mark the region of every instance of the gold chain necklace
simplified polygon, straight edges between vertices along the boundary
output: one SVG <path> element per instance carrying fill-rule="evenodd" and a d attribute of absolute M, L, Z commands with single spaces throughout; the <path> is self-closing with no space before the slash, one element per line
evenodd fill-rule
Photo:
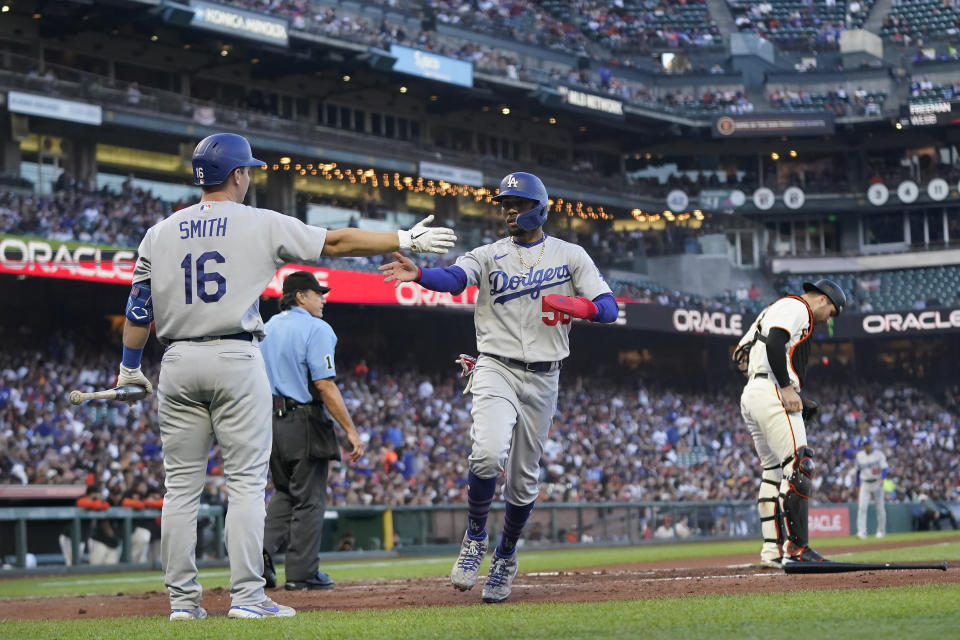
<path fill-rule="evenodd" d="M 537 266 L 543 259 L 545 252 L 546 236 L 543 236 L 543 240 L 541 244 L 541 249 L 540 254 L 536 262 L 529 266 L 525 261 L 521 252 L 520 244 L 519 246 L 514 239 L 510 239 L 513 245 L 520 261 L 525 270 L 530 270 Z"/>

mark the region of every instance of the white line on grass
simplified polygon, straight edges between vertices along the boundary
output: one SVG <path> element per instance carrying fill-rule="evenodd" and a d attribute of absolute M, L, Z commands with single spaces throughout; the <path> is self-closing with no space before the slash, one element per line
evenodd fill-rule
<path fill-rule="evenodd" d="M 93 582 L 100 584 L 125 584 L 157 581 L 161 575 L 159 570 L 155 576 L 126 576 L 107 578 L 101 578 L 93 575 L 79 577 L 67 580 L 42 581 L 37 583 L 37 587 L 55 587 L 87 585 Z M 413 558 L 411 559 L 396 559 L 384 561 L 368 562 L 334 563 L 324 566 L 339 569 L 381 568 L 402 565 L 420 565 L 446 563 L 451 561 L 447 558 Z M 229 577 L 229 570 L 216 570 L 212 571 L 200 571 L 199 580 L 223 577 Z"/>

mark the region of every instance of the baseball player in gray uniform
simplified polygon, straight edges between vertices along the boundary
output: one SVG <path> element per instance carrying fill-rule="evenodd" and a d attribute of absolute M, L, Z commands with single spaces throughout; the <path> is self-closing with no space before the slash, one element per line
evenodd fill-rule
<path fill-rule="evenodd" d="M 871 438 L 867 437 L 864 441 L 862 450 L 858 451 L 855 458 L 857 469 L 857 483 L 859 487 L 857 527 L 857 536 L 861 539 L 867 539 L 867 514 L 870 503 L 875 501 L 877 512 L 877 538 L 884 538 L 886 534 L 886 524 L 883 482 L 888 472 L 888 464 L 885 454 L 875 446 Z"/>
<path fill-rule="evenodd" d="M 280 266 L 292 261 L 315 262 L 322 256 L 370 256 L 402 249 L 445 254 L 456 238 L 450 229 L 426 227 L 432 216 L 407 231 L 376 233 L 353 229 L 327 230 L 306 225 L 295 218 L 272 211 L 242 205 L 251 180 L 250 169 L 265 163 L 252 157 L 249 143 L 240 135 L 220 133 L 201 140 L 192 157 L 195 184 L 203 188 L 202 202 L 179 210 L 149 229 L 141 242 L 126 312 L 118 385 L 137 384 L 151 391 L 153 386 L 140 370 L 142 352 L 154 321 L 158 338 L 166 345 L 159 378 L 159 419 L 167 488 L 162 511 L 161 559 L 171 602 L 171 621 L 205 618 L 195 559 L 197 518 L 209 450 L 215 437 L 222 452 L 229 502 L 224 536 L 230 563 L 231 618 L 290 617 L 295 611 L 265 597 L 263 573 L 264 495 L 271 444 L 271 392 L 258 342 L 264 336 L 258 298 Z"/>
<path fill-rule="evenodd" d="M 463 356 L 458 361 L 471 376 L 467 387 L 473 392 L 471 441 L 468 480 L 468 522 L 460 553 L 451 573 L 452 584 L 459 590 L 470 590 L 476 583 L 481 563 L 488 548 L 486 524 L 498 477 L 506 470 L 503 493 L 506 504 L 504 526 L 482 592 L 483 602 L 502 602 L 508 598 L 518 567 L 516 545 L 538 494 L 539 462 L 556 407 L 560 364 L 569 354 L 569 334 L 572 317 L 607 323 L 615 321 L 619 311 L 610 289 L 587 253 L 581 247 L 544 234 L 542 227 L 546 220 L 549 203 L 545 185 L 534 175 L 517 171 L 504 177 L 494 201 L 499 204 L 510 236 L 466 253 L 452 267 L 422 269 L 398 252 L 396 261 L 380 267 L 387 281 L 405 282 L 416 281 L 429 290 L 461 292 L 470 284 L 480 287 L 475 309 L 475 325 L 479 359 Z"/>
<path fill-rule="evenodd" d="M 760 564 L 769 567 L 780 567 L 782 563 L 824 561 L 823 557 L 809 546 L 808 529 L 808 501 L 813 489 L 814 452 L 807 444 L 802 401 L 799 394 L 805 379 L 811 336 L 815 324 L 825 323 L 843 310 L 847 300 L 841 288 L 830 280 L 822 279 L 814 283 L 804 283 L 802 296 L 787 296 L 776 301 L 763 310 L 740 341 L 734 353 L 734 360 L 743 363 L 748 378 L 741 397 L 741 412 L 751 434 L 763 469 L 758 501 L 763 541 Z"/>

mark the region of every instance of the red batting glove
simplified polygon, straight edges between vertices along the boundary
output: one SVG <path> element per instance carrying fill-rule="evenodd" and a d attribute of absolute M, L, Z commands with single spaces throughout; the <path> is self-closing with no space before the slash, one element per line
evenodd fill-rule
<path fill-rule="evenodd" d="M 458 359 L 454 362 L 461 365 L 462 370 L 459 377 L 465 377 L 471 374 L 476 364 L 476 358 L 466 354 L 460 354 Z"/>
<path fill-rule="evenodd" d="M 586 319 L 592 319 L 598 312 L 596 304 L 584 297 L 572 297 L 555 294 L 550 294 L 545 296 L 544 303 L 549 309 L 577 318 Z"/>

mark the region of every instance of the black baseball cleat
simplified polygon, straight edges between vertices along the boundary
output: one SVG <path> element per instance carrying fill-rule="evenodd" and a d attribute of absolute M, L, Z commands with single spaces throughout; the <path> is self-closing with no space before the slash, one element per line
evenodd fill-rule
<path fill-rule="evenodd" d="M 817 552 L 808 546 L 806 546 L 798 550 L 791 550 L 783 556 L 782 563 L 785 564 L 800 562 L 829 562 Z"/>
<path fill-rule="evenodd" d="M 334 581 L 326 574 L 322 571 L 318 571 L 315 577 L 305 581 L 289 581 L 285 583 L 285 589 L 289 591 L 312 590 L 326 590 L 333 589 L 335 585 Z"/>
<path fill-rule="evenodd" d="M 271 589 L 276 588 L 277 584 L 275 569 L 270 555 L 267 551 L 263 551 L 264 568 L 262 576 L 265 581 L 265 588 Z"/>

